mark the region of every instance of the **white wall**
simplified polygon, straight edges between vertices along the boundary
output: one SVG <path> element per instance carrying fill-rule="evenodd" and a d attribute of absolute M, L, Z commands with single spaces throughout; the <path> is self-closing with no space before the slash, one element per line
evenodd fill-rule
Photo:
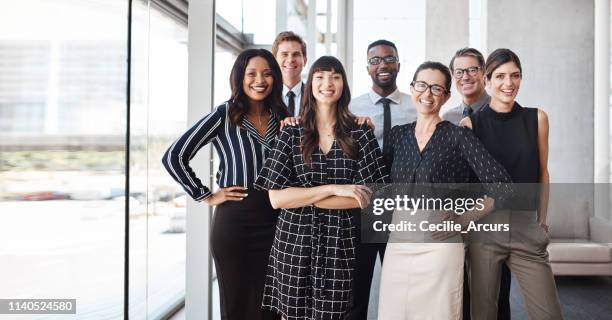
<path fill-rule="evenodd" d="M 590 1 L 560 0 L 517 0 L 513 1 L 486 1 L 486 40 L 488 52 L 501 47 L 509 48 L 519 55 L 523 69 L 523 80 L 517 101 L 526 107 L 540 107 L 548 113 L 550 122 L 550 139 L 549 168 L 552 182 L 592 182 L 594 173 L 593 163 L 594 145 L 593 133 L 594 117 L 593 78 L 594 36 L 594 3 Z"/>

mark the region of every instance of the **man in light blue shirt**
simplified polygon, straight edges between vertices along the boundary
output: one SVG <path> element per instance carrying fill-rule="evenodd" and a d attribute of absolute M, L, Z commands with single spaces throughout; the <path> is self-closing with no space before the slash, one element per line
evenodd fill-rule
<path fill-rule="evenodd" d="M 390 132 L 391 127 L 412 122 L 416 120 L 416 110 L 412 104 L 410 95 L 399 91 L 396 82 L 397 75 L 400 70 L 400 64 L 397 49 L 392 42 L 385 40 L 378 40 L 368 45 L 368 61 L 367 70 L 372 80 L 372 90 L 351 100 L 349 108 L 352 113 L 359 117 L 369 117 L 372 121 L 375 127 L 374 132 L 380 147 L 384 150 L 384 137 L 386 131 Z M 388 104 L 389 116 L 390 125 L 385 128 L 385 104 Z"/>
<path fill-rule="evenodd" d="M 385 148 L 385 138 L 389 135 L 392 126 L 406 124 L 416 120 L 416 111 L 411 101 L 411 97 L 407 94 L 400 92 L 397 87 L 396 80 L 400 67 L 397 48 L 394 43 L 386 40 L 378 40 L 368 45 L 367 54 L 368 61 L 367 70 L 372 80 L 372 90 L 353 99 L 349 106 L 350 111 L 358 117 L 369 117 L 375 126 L 374 133 L 383 152 Z M 358 235 L 356 247 L 356 255 L 353 294 L 354 297 L 348 319 L 353 320 L 366 320 L 370 293 L 370 287 L 377 255 L 379 254 L 382 262 L 385 253 L 386 243 L 361 243 L 361 210 L 355 210 L 354 214 Z"/>

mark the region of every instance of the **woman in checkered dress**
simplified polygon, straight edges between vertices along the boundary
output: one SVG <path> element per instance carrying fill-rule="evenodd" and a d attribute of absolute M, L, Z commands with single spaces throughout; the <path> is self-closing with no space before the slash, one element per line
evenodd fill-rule
<path fill-rule="evenodd" d="M 367 206 L 372 193 L 365 183 L 387 183 L 388 175 L 381 153 L 372 130 L 366 126 L 355 125 L 355 118 L 348 110 L 350 94 L 344 69 L 337 58 L 326 56 L 318 59 L 311 67 L 301 108 L 301 124 L 297 126 L 287 126 L 281 132 L 255 184 L 257 188 L 268 190 L 272 206 L 281 209 L 269 262 L 263 301 L 263 307 L 279 313 L 287 320 L 300 319 L 342 319 L 349 310 L 353 275 L 353 266 L 355 255 L 355 226 L 350 209 Z"/>

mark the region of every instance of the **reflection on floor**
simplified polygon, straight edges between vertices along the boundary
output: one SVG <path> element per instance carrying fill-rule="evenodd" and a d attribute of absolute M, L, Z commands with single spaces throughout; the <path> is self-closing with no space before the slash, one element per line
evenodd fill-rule
<path fill-rule="evenodd" d="M 557 286 L 565 320 L 600 320 L 609 319 L 612 314 L 612 277 L 556 277 Z M 513 320 L 527 320 L 528 318 L 524 307 L 523 300 L 517 280 L 513 278 L 512 283 L 511 299 L 512 317 Z M 380 267 L 377 263 L 370 301 L 368 320 L 376 320 L 377 308 L 377 297 L 379 289 L 379 283 L 378 279 L 380 272 Z M 215 282 L 213 297 L 214 311 L 212 320 L 216 320 L 220 319 L 218 308 L 219 304 L 217 287 Z M 183 310 L 170 319 L 172 320 L 185 320 L 184 310 Z"/>

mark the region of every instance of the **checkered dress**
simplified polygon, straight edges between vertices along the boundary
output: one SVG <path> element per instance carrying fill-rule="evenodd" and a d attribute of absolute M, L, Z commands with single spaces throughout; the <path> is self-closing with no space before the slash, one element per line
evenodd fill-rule
<path fill-rule="evenodd" d="M 283 315 L 287 320 L 300 319 L 342 319 L 349 309 L 351 294 L 355 253 L 355 226 L 350 210 L 335 210 L 307 207 L 281 210 L 269 262 L 263 301 L 263 306 Z M 303 133 L 302 127 L 288 126 L 280 134 L 255 183 L 255 187 L 263 190 L 280 189 L 291 187 L 311 187 L 329 184 L 351 184 L 384 183 L 388 182 L 388 173 L 383 161 L 382 155 L 373 132 L 366 125 L 355 129 L 351 133 L 358 145 L 359 151 L 357 160 L 350 159 L 340 148 L 335 141 L 327 154 L 323 154 L 318 147 L 312 155 L 311 167 L 305 165 L 300 146 Z"/>

